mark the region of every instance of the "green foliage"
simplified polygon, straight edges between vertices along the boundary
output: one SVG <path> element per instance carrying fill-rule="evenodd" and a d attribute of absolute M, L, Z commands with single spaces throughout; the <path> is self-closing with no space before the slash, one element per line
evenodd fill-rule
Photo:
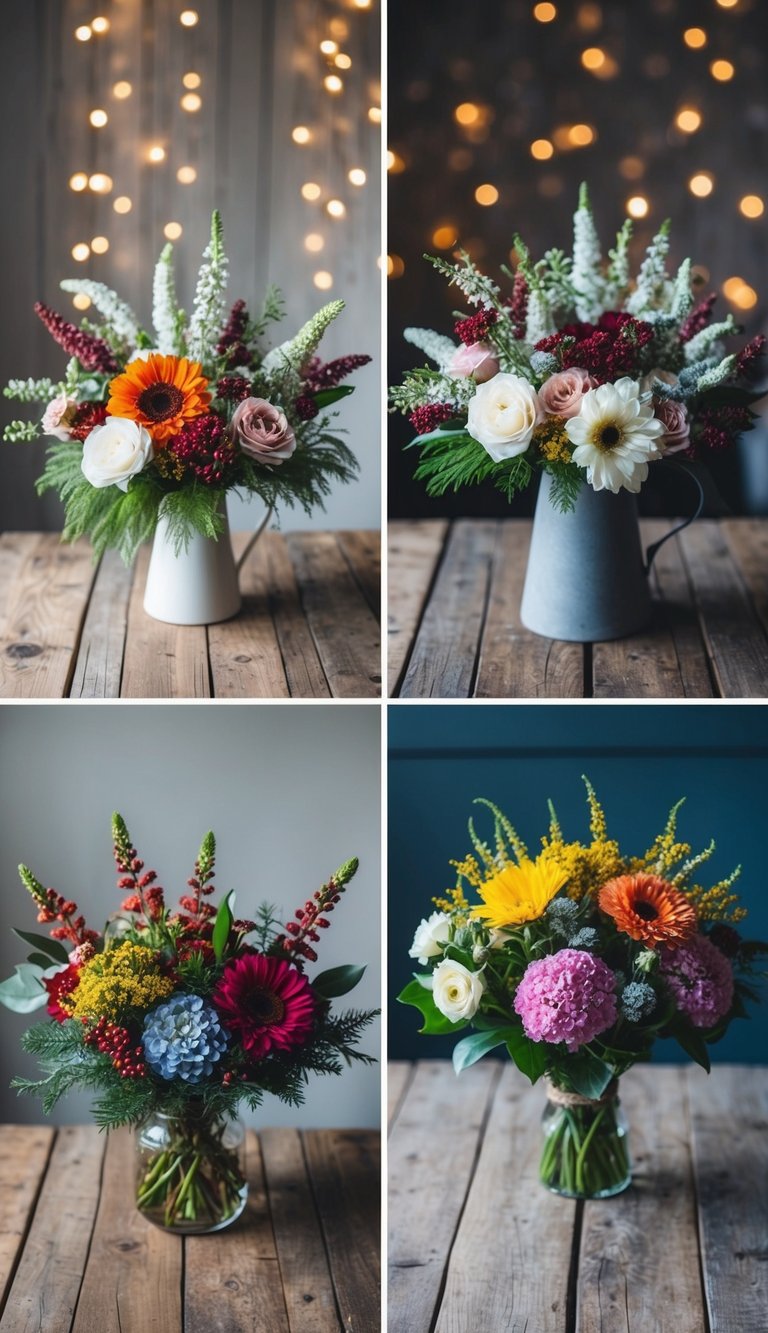
<path fill-rule="evenodd" d="M 268 952 L 275 936 L 282 927 L 281 913 L 277 906 L 263 901 L 256 910 L 254 931 L 250 932 L 255 936 L 255 947 L 261 952 Z"/>
<path fill-rule="evenodd" d="M 419 463 L 414 475 L 416 479 L 425 481 L 428 494 L 439 497 L 450 489 L 456 492 L 464 486 L 478 484 L 493 475 L 498 466 L 480 443 L 465 431 L 455 432 L 434 432 L 422 446 Z"/>
<path fill-rule="evenodd" d="M 46 402 L 60 390 L 60 386 L 55 384 L 48 378 L 34 379 L 29 378 L 25 379 L 11 379 L 3 389 L 3 397 L 27 403 L 41 403 Z"/>
<path fill-rule="evenodd" d="M 285 312 L 285 302 L 281 289 L 274 284 L 270 284 L 267 289 L 259 315 L 253 319 L 249 324 L 246 336 L 249 343 L 263 336 L 269 325 L 283 319 Z"/>
<path fill-rule="evenodd" d="M 47 959 L 43 966 L 47 967 L 54 963 L 67 963 L 69 956 L 63 944 L 58 940 L 34 933 L 13 928 L 13 933 L 27 944 L 45 954 Z"/>
<path fill-rule="evenodd" d="M 221 962 L 228 942 L 233 922 L 232 904 L 235 900 L 235 891 L 230 891 L 220 905 L 216 915 L 212 937 L 212 945 L 217 963 Z"/>
<path fill-rule="evenodd" d="M 244 458 L 242 468 L 242 485 L 237 489 L 260 495 L 267 507 L 277 508 L 280 504 L 299 505 L 310 515 L 314 507 L 324 508 L 324 499 L 331 493 L 334 482 L 346 483 L 354 480 L 359 466 L 353 453 L 341 439 L 329 429 L 330 417 L 322 416 L 308 423 L 293 455 L 279 467 L 264 467 Z"/>
<path fill-rule="evenodd" d="M 516 1030 L 508 1027 L 490 1029 L 474 1033 L 464 1038 L 454 1047 L 452 1058 L 454 1070 L 458 1074 L 475 1063 L 492 1050 L 501 1045 L 506 1045 L 509 1037 L 516 1034 Z"/>
<path fill-rule="evenodd" d="M 13 443 L 34 441 L 40 434 L 40 426 L 38 422 L 27 422 L 19 420 L 13 420 L 4 427 L 3 436 L 4 441 Z"/>
<path fill-rule="evenodd" d="M 18 1013 L 29 1013 L 42 1006 L 46 1000 L 46 993 L 41 981 L 42 969 L 33 962 L 17 964 L 13 975 L 0 983 L 0 1001 L 6 1008 Z"/>
<path fill-rule="evenodd" d="M 477 268 L 466 251 L 459 249 L 459 263 L 452 263 L 441 258 L 425 254 L 424 258 L 439 272 L 445 276 L 467 296 L 473 304 L 479 304 L 499 310 L 503 310 L 498 286 Z"/>
<path fill-rule="evenodd" d="M 312 982 L 312 988 L 317 995 L 327 1000 L 339 997 L 348 993 L 357 986 L 366 970 L 365 965 L 349 965 L 338 966 L 320 973 Z"/>
<path fill-rule="evenodd" d="M 428 988 L 426 983 L 431 983 L 431 976 L 426 975 L 422 977 L 415 977 L 400 993 L 397 997 L 398 1002 L 414 1006 L 420 1011 L 424 1019 L 424 1024 L 420 1031 L 427 1035 L 442 1035 L 459 1031 L 468 1025 L 464 1019 L 455 1023 L 442 1014 L 435 1004 L 431 988 Z"/>
<path fill-rule="evenodd" d="M 532 467 L 525 455 L 518 455 L 517 457 L 495 465 L 494 485 L 502 492 L 509 502 L 517 492 L 525 489 L 530 483 L 532 475 Z"/>
<path fill-rule="evenodd" d="M 579 494 L 585 482 L 585 473 L 571 462 L 553 461 L 546 464 L 546 470 L 551 478 L 550 501 L 554 508 L 561 512 L 567 512 L 573 509 Z"/>
<path fill-rule="evenodd" d="M 356 1045 L 366 1028 L 371 1025 L 380 1012 L 379 1010 L 356 1010 L 352 1009 L 337 1015 L 329 1015 L 326 1019 L 319 1037 L 319 1044 L 313 1051 L 314 1058 L 318 1060 L 326 1051 L 339 1053 L 347 1065 L 351 1065 L 354 1061 L 369 1065 L 376 1063 L 376 1058 L 356 1049 Z M 328 1072 L 342 1072 L 339 1067 Z"/>

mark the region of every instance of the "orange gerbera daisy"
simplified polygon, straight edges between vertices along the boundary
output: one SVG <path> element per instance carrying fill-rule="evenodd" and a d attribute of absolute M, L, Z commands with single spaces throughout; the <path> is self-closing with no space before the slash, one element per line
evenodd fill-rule
<path fill-rule="evenodd" d="M 202 373 L 201 365 L 184 358 L 153 353 L 145 360 L 137 359 L 128 364 L 124 372 L 111 381 L 107 411 L 110 416 L 132 419 L 147 429 L 155 442 L 164 441 L 178 434 L 185 422 L 207 412 L 211 395 L 206 391 L 208 382 Z"/>
<path fill-rule="evenodd" d="M 620 931 L 651 947 L 662 944 L 672 949 L 695 932 L 697 920 L 695 908 L 684 894 L 658 876 L 647 874 L 621 875 L 607 882 L 599 892 L 598 903 L 601 910 L 612 917 Z"/>

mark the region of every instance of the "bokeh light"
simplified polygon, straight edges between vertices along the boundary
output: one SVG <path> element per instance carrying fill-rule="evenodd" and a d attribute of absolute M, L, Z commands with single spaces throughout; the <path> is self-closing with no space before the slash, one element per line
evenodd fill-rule
<path fill-rule="evenodd" d="M 73 245 L 71 252 L 72 258 L 79 262 L 84 262 L 89 258 L 90 252 L 90 248 L 88 244 L 84 242 Z"/>
<path fill-rule="evenodd" d="M 476 202 L 482 206 L 487 207 L 496 204 L 499 198 L 499 191 L 492 183 L 483 183 L 475 189 L 474 195 Z"/>
<path fill-rule="evenodd" d="M 84 190 L 88 187 L 89 179 L 86 173 L 82 172 L 77 172 L 70 177 L 69 181 L 69 185 L 72 190 L 76 192 L 80 192 Z"/>
<path fill-rule="evenodd" d="M 557 15 L 557 11 L 556 6 L 552 3 L 536 3 L 533 9 L 533 15 L 536 20 L 541 23 L 548 23 L 554 20 Z"/>
<path fill-rule="evenodd" d="M 686 133 L 694 133 L 700 128 L 702 121 L 702 117 L 699 111 L 692 107 L 681 107 L 675 118 L 675 123 L 678 129 Z"/>
<path fill-rule="evenodd" d="M 101 128 L 107 125 L 108 121 L 108 116 L 105 110 L 99 108 L 92 110 L 89 114 L 89 121 L 92 127 L 97 128 Z"/>
<path fill-rule="evenodd" d="M 686 45 L 692 49 L 699 49 L 706 46 L 708 38 L 705 30 L 699 27 L 691 27 L 683 31 L 683 39 Z"/>
<path fill-rule="evenodd" d="M 163 231 L 166 238 L 171 241 L 179 239 L 183 232 L 183 228 L 181 224 L 176 221 L 169 221 L 164 227 Z"/>
<path fill-rule="evenodd" d="M 325 243 L 324 237 L 319 233 L 312 232 L 306 235 L 304 239 L 304 248 L 311 253 L 318 253 L 323 250 Z"/>
<path fill-rule="evenodd" d="M 765 207 L 763 199 L 759 196 L 752 194 L 747 194 L 740 199 L 739 205 L 739 209 L 743 216 L 750 219 L 756 219 L 763 215 Z"/>
<path fill-rule="evenodd" d="M 117 100 L 124 100 L 131 96 L 133 89 L 131 83 L 124 80 L 120 80 L 114 84 L 112 89 L 113 95 Z"/>
<path fill-rule="evenodd" d="M 291 134 L 291 138 L 296 144 L 305 145 L 311 141 L 312 137 L 311 131 L 308 126 L 300 125 L 293 128 Z"/>
<path fill-rule="evenodd" d="M 123 215 L 129 213 L 132 209 L 132 200 L 127 196 L 123 195 L 116 197 L 113 203 L 113 208 L 116 213 Z"/>
<path fill-rule="evenodd" d="M 316 182 L 305 182 L 301 188 L 301 194 L 304 199 L 308 201 L 316 201 L 321 197 L 322 191 L 321 187 Z"/>
<path fill-rule="evenodd" d="M 547 139 L 537 139 L 532 142 L 530 146 L 530 152 L 532 157 L 537 160 L 548 160 L 554 155 L 554 147 L 551 141 Z"/>
<path fill-rule="evenodd" d="M 107 253 L 110 247 L 110 243 L 108 237 L 101 235 L 92 238 L 90 245 L 92 252 L 96 254 L 102 254 Z"/>
<path fill-rule="evenodd" d="M 197 178 L 197 169 L 190 165 L 182 165 L 177 171 L 176 176 L 180 184 L 191 184 L 195 182 Z"/>
<path fill-rule="evenodd" d="M 333 284 L 333 276 L 328 270 L 319 270 L 313 274 L 313 282 L 316 287 L 321 290 L 329 290 Z"/>
<path fill-rule="evenodd" d="M 701 172 L 695 174 L 689 179 L 688 186 L 691 193 L 695 196 L 700 198 L 704 198 L 710 195 L 714 188 L 714 178 L 711 172 Z"/>
<path fill-rule="evenodd" d="M 710 72 L 715 80 L 722 82 L 727 82 L 734 78 L 735 72 L 735 67 L 729 60 L 719 59 L 712 62 L 710 66 Z"/>
<path fill-rule="evenodd" d="M 649 203 L 646 197 L 641 195 L 636 195 L 630 197 L 626 202 L 626 210 L 630 217 L 637 219 L 645 218 L 649 211 Z"/>

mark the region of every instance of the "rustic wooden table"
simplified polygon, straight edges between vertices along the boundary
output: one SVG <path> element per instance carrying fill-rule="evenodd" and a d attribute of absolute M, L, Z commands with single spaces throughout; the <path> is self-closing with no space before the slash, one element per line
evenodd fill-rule
<path fill-rule="evenodd" d="M 512 1065 L 486 1059 L 457 1077 L 448 1061 L 390 1065 L 389 1225 L 388 1333 L 525 1333 L 764 1333 L 768 1326 L 768 1069 L 717 1065 L 709 1078 L 697 1067 L 636 1067 L 621 1080 L 621 1099 L 629 1120 L 634 1182 L 625 1193 L 613 1199 L 580 1203 L 550 1194 L 537 1182 L 544 1091 L 531 1087 Z"/>
<path fill-rule="evenodd" d="M 321 1333 L 373 1333 L 380 1328 L 379 1255 L 379 1136 L 375 1132 L 346 1130 L 267 1130 L 258 1137 L 249 1130 L 246 1148 L 250 1195 L 244 1216 L 228 1230 L 214 1235 L 182 1239 L 162 1232 L 143 1219 L 133 1207 L 133 1144 L 127 1130 L 104 1136 L 91 1126 L 61 1129 L 3 1126 L 0 1132 L 0 1289 L 2 1296 L 1 1333 Z"/>
<path fill-rule="evenodd" d="M 234 620 L 207 627 L 175 627 L 150 619 L 141 608 L 150 551 L 141 550 L 134 570 L 126 569 L 115 552 L 108 552 L 96 568 L 86 541 L 64 547 L 56 534 L 11 533 L 0 536 L 0 698 L 157 698 L 378 697 L 381 677 L 379 614 L 379 541 L 377 532 L 265 533 L 240 572 L 245 608 Z M 248 536 L 239 533 L 232 541 L 238 555 Z"/>
<path fill-rule="evenodd" d="M 625 640 L 587 645 L 550 641 L 522 628 L 518 614 L 532 526 L 525 520 L 396 522 L 389 526 L 389 694 L 410 698 L 535 698 L 654 698 L 765 697 L 768 693 L 768 521 L 755 519 L 701 520 L 667 543 L 658 553 L 651 578 L 657 612 L 650 630 Z M 646 545 L 657 540 L 674 524 L 658 520 L 640 523 Z"/>

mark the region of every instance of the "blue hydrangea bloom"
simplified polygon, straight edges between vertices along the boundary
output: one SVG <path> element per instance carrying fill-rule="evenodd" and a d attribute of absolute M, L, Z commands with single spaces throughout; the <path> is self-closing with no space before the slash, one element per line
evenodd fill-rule
<path fill-rule="evenodd" d="M 598 941 L 598 935 L 596 930 L 591 927 L 583 927 L 574 935 L 568 941 L 568 947 L 575 949 L 580 949 L 588 951 L 597 947 Z"/>
<path fill-rule="evenodd" d="M 168 1080 L 178 1078 L 190 1083 L 199 1083 L 210 1074 L 226 1049 L 229 1038 L 221 1026 L 216 1011 L 198 995 L 176 994 L 150 1012 L 144 1022 L 143 1045 L 147 1062 L 155 1073 Z"/>
<path fill-rule="evenodd" d="M 652 987 L 643 982 L 630 982 L 624 989 L 621 999 L 621 1006 L 623 1014 L 629 1021 L 638 1022 L 651 1013 L 656 1006 L 656 995 Z"/>

